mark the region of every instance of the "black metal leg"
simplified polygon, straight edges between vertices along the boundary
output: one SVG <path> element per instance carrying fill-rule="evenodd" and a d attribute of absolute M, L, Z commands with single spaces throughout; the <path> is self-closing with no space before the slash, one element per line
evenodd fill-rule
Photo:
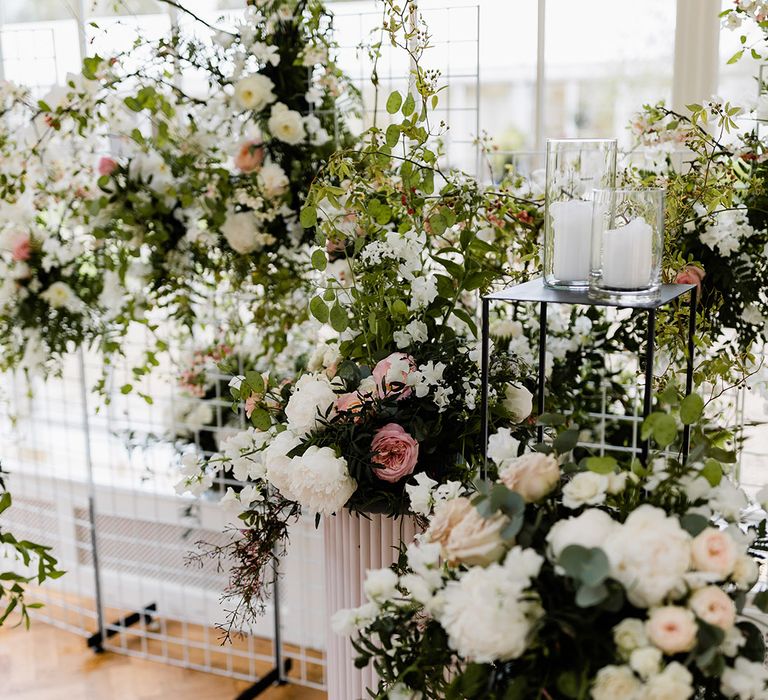
<path fill-rule="evenodd" d="M 541 416 L 545 411 L 546 355 L 547 333 L 547 302 L 540 302 L 540 309 L 539 338 L 539 356 L 537 386 L 537 407 L 538 415 Z M 544 436 L 544 425 L 539 425 L 537 429 L 537 440 L 542 443 Z"/>
<path fill-rule="evenodd" d="M 105 640 L 116 635 L 123 629 L 134 625 L 142 621 L 147 625 L 152 621 L 153 617 L 152 613 L 156 612 L 157 608 L 156 603 L 151 603 L 140 610 L 129 614 L 104 627 L 102 630 L 90 636 L 87 640 L 88 647 L 93 649 L 95 653 L 102 653 L 104 649 L 103 645 Z"/>
<path fill-rule="evenodd" d="M 693 287 L 691 291 L 688 335 L 687 352 L 686 381 L 686 388 L 685 392 L 686 396 L 690 395 L 693 390 L 694 357 L 695 347 L 696 316 L 697 304 L 697 288 Z M 683 431 L 682 460 L 686 462 L 690 449 L 690 425 L 685 425 Z"/>
<path fill-rule="evenodd" d="M 482 448 L 482 464 L 481 479 L 487 479 L 487 456 L 489 433 L 489 407 L 488 403 L 489 397 L 489 337 L 490 333 L 489 324 L 489 299 L 482 298 L 482 324 L 481 347 L 481 440 L 483 441 Z"/>
<path fill-rule="evenodd" d="M 655 331 L 656 313 L 655 309 L 650 309 L 648 313 L 646 345 L 645 358 L 645 382 L 643 408 L 643 419 L 647 418 L 651 412 L 653 397 L 653 378 L 655 350 L 654 343 Z M 643 440 L 641 450 L 641 458 L 644 464 L 647 463 L 650 440 Z"/>

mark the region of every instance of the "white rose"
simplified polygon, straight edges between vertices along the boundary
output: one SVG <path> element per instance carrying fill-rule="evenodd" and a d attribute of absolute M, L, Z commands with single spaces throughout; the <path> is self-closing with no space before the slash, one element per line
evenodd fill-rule
<path fill-rule="evenodd" d="M 390 568 L 384 568 L 380 569 L 367 571 L 363 587 L 366 597 L 372 602 L 381 604 L 394 597 L 397 593 L 398 576 Z"/>
<path fill-rule="evenodd" d="M 438 620 L 448 634 L 450 646 L 468 660 L 483 663 L 518 658 L 526 651 L 532 626 L 543 613 L 538 603 L 534 602 L 529 594 L 525 594 L 520 581 L 515 579 L 505 568 L 496 563 L 484 568 L 479 566 L 470 569 L 458 581 L 450 581 L 442 592 Z"/>
<path fill-rule="evenodd" d="M 505 466 L 499 471 L 499 479 L 507 488 L 519 494 L 528 502 L 535 502 L 541 500 L 557 486 L 560 480 L 560 467 L 554 456 L 533 452 L 505 462 Z"/>
<path fill-rule="evenodd" d="M 597 505 L 604 502 L 609 485 L 608 476 L 589 471 L 577 473 L 563 488 L 563 506 L 572 509 L 576 509 L 586 505 Z"/>
<path fill-rule="evenodd" d="M 626 618 L 613 628 L 613 636 L 614 642 L 623 656 L 628 657 L 630 653 L 637 649 L 648 646 L 648 639 L 645 630 L 645 622 L 636 618 Z"/>
<path fill-rule="evenodd" d="M 505 550 L 505 544 L 501 536 L 502 531 L 510 522 L 506 516 L 498 514 L 488 518 L 481 516 L 477 509 L 470 504 L 459 521 L 452 525 L 443 544 L 443 549 L 446 559 L 453 564 L 461 563 L 470 566 L 484 566 L 499 560 Z M 443 503 L 440 509 L 460 509 L 463 502 L 469 500 L 461 497 Z"/>
<path fill-rule="evenodd" d="M 335 451 L 329 447 L 309 446 L 303 455 L 292 458 L 289 470 L 289 491 L 293 500 L 297 501 L 302 507 L 311 513 L 330 515 L 340 510 L 347 502 L 357 488 L 357 482 L 350 476 L 346 460 L 342 457 L 337 457 Z"/>
<path fill-rule="evenodd" d="M 221 231 L 224 237 L 233 250 L 244 255 L 250 253 L 263 246 L 263 242 L 257 229 L 257 223 L 254 216 L 251 212 L 235 212 L 230 210 L 225 221 L 221 227 Z"/>
<path fill-rule="evenodd" d="M 234 94 L 237 103 L 244 109 L 249 110 L 260 111 L 273 102 L 277 98 L 273 92 L 274 84 L 272 80 L 266 76 L 259 74 L 255 74 L 241 78 L 235 85 Z"/>
<path fill-rule="evenodd" d="M 693 567 L 700 571 L 716 574 L 722 578 L 727 578 L 733 571 L 738 555 L 736 543 L 727 532 L 708 527 L 695 537 L 691 545 Z"/>
<path fill-rule="evenodd" d="M 646 679 L 657 674 L 660 670 L 662 659 L 662 653 L 660 649 L 649 646 L 634 649 L 630 654 L 629 659 L 629 665 L 641 678 Z"/>
<path fill-rule="evenodd" d="M 337 397 L 328 378 L 325 374 L 304 374 L 296 383 L 291 396 L 285 408 L 289 428 L 296 434 L 303 435 L 321 427 L 321 420 L 332 418 L 336 413 L 335 405 Z"/>
<path fill-rule="evenodd" d="M 609 665 L 600 669 L 595 678 L 591 691 L 591 697 L 595 700 L 637 700 L 642 686 L 640 681 L 628 666 L 621 666 Z"/>
<path fill-rule="evenodd" d="M 533 396 L 530 391 L 523 386 L 517 386 L 513 384 L 508 384 L 505 389 L 504 399 L 501 404 L 511 415 L 512 420 L 516 423 L 521 423 L 530 416 L 533 406 Z"/>
<path fill-rule="evenodd" d="M 268 163 L 263 165 L 257 176 L 257 180 L 265 195 L 270 198 L 278 197 L 285 193 L 290 183 L 285 171 L 276 163 Z"/>
<path fill-rule="evenodd" d="M 749 661 L 742 657 L 735 659 L 734 667 L 727 667 L 721 676 L 721 690 L 727 697 L 742 700 L 763 700 L 766 695 L 766 683 L 768 683 L 768 671 L 762 663 Z"/>
<path fill-rule="evenodd" d="M 652 610 L 646 626 L 646 632 L 650 641 L 665 653 L 671 655 L 689 651 L 695 647 L 698 628 L 694 615 L 691 611 L 679 606 L 664 606 Z"/>
<path fill-rule="evenodd" d="M 39 296 L 53 308 L 63 308 L 73 313 L 79 312 L 82 307 L 82 303 L 69 285 L 61 281 L 56 281 L 49 286 L 45 291 L 41 292 Z"/>
<path fill-rule="evenodd" d="M 759 575 L 759 570 L 758 565 L 754 558 L 747 554 L 744 554 L 737 557 L 732 574 L 732 579 L 736 585 L 741 590 L 749 590 L 757 580 Z"/>
<path fill-rule="evenodd" d="M 556 522 L 548 534 L 546 539 L 555 561 L 568 546 L 577 545 L 590 549 L 600 547 L 620 525 L 605 512 L 594 508 L 585 510 L 577 516 Z"/>
<path fill-rule="evenodd" d="M 295 145 L 303 141 L 306 137 L 306 133 L 303 120 L 301 115 L 298 111 L 290 110 L 284 103 L 277 103 L 272 107 L 270 117 L 268 121 L 268 128 L 271 134 L 276 138 L 291 145 Z"/>
<path fill-rule="evenodd" d="M 688 570 L 691 558 L 690 545 L 690 535 L 682 529 L 677 518 L 656 507 L 644 503 L 631 513 L 623 525 L 616 528 L 602 545 L 611 565 L 611 576 L 624 586 L 629 602 L 638 607 L 650 607 L 661 604 L 669 595 L 681 592 L 685 587 L 685 575 Z"/>
<path fill-rule="evenodd" d="M 640 696 L 640 700 L 687 700 L 693 696 L 694 692 L 692 675 L 683 665 L 677 662 L 672 662 L 659 674 L 649 679 Z"/>
<path fill-rule="evenodd" d="M 732 599 L 722 590 L 716 586 L 707 586 L 694 592 L 688 603 L 690 608 L 698 618 L 709 624 L 720 628 L 727 631 L 734 626 L 736 618 L 736 608 Z"/>

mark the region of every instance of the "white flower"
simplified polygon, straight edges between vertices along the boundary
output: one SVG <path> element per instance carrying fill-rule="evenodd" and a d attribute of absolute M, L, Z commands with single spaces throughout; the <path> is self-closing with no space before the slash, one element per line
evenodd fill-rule
<path fill-rule="evenodd" d="M 272 198 L 278 197 L 285 193 L 290 183 L 285 171 L 276 163 L 268 163 L 263 165 L 257 176 L 257 180 L 262 190 L 267 197 Z"/>
<path fill-rule="evenodd" d="M 375 604 L 368 602 L 357 608 L 337 610 L 332 616 L 330 622 L 332 631 L 338 635 L 347 636 L 351 636 L 361 629 L 367 626 L 375 617 L 378 611 L 378 607 Z"/>
<path fill-rule="evenodd" d="M 415 474 L 413 478 L 416 484 L 407 483 L 405 489 L 408 495 L 410 503 L 410 509 L 413 513 L 428 516 L 434 504 L 434 500 L 432 492 L 438 482 L 432 479 L 422 472 Z"/>
<path fill-rule="evenodd" d="M 511 415 L 513 422 L 520 423 L 530 416 L 533 406 L 532 402 L 533 396 L 529 390 L 523 386 L 517 386 L 513 384 L 508 384 L 505 389 L 504 398 L 502 402 L 503 406 Z"/>
<path fill-rule="evenodd" d="M 274 84 L 272 80 L 266 76 L 259 74 L 255 74 L 241 78 L 235 85 L 234 92 L 235 99 L 242 109 L 260 111 L 273 102 L 277 98 L 273 92 Z"/>
<path fill-rule="evenodd" d="M 698 628 L 694 614 L 688 609 L 678 606 L 669 605 L 653 609 L 646 624 L 646 632 L 651 643 L 667 654 L 672 655 L 689 651 L 695 647 Z"/>
<path fill-rule="evenodd" d="M 732 575 L 732 580 L 740 590 L 749 590 L 757 580 L 759 575 L 759 568 L 757 563 L 754 558 L 747 554 L 743 554 L 738 557 L 734 565 L 734 569 Z"/>
<path fill-rule="evenodd" d="M 147 153 L 141 152 L 129 162 L 129 175 L 132 179 L 139 180 L 147 184 L 154 191 L 158 193 L 162 193 L 172 186 L 174 181 L 173 175 L 169 165 L 161 155 L 155 151 L 151 151 Z"/>
<path fill-rule="evenodd" d="M 598 509 L 591 508 L 585 510 L 577 516 L 556 522 L 548 534 L 546 539 L 555 561 L 568 546 L 577 545 L 590 549 L 600 547 L 619 526 L 607 513 Z"/>
<path fill-rule="evenodd" d="M 285 496 L 290 499 L 291 459 L 288 454 L 301 444 L 301 439 L 289 430 L 285 430 L 276 436 L 265 451 L 264 460 L 267 471 L 266 476 L 267 480 Z"/>
<path fill-rule="evenodd" d="M 318 117 L 314 114 L 309 114 L 304 117 L 304 126 L 312 144 L 316 146 L 322 146 L 330 140 L 330 136 L 326 129 L 322 127 L 322 124 Z"/>
<path fill-rule="evenodd" d="M 399 331 L 395 331 L 394 336 L 398 349 L 405 349 L 413 343 L 424 342 L 428 340 L 428 329 L 426 324 L 422 321 L 415 319 L 406 325 L 404 329 Z"/>
<path fill-rule="evenodd" d="M 695 568 L 700 571 L 716 574 L 723 579 L 729 576 L 733 571 L 738 554 L 736 544 L 727 532 L 708 527 L 696 536 L 692 543 L 692 563 Z"/>
<path fill-rule="evenodd" d="M 483 663 L 518 658 L 526 651 L 532 626 L 542 613 L 540 606 L 524 593 L 524 584 L 505 567 L 495 563 L 485 567 L 473 567 L 457 581 L 450 581 L 442 593 L 439 621 L 448 634 L 450 646 L 468 660 Z"/>
<path fill-rule="evenodd" d="M 742 657 L 735 659 L 734 667 L 727 667 L 721 676 L 721 689 L 723 694 L 730 698 L 737 698 L 741 700 L 763 700 L 767 697 L 766 688 L 768 681 L 768 671 L 762 663 L 749 661 Z"/>
<path fill-rule="evenodd" d="M 432 587 L 424 577 L 416 574 L 405 574 L 400 579 L 400 586 L 407 590 L 413 600 L 425 605 L 433 598 L 433 591 Z"/>
<path fill-rule="evenodd" d="M 337 457 L 335 451 L 329 447 L 309 446 L 303 454 L 292 458 L 289 466 L 288 484 L 286 496 L 296 501 L 309 512 L 330 515 L 340 510 L 356 490 L 358 484 L 349 474 L 346 460 L 342 457 Z"/>
<path fill-rule="evenodd" d="M 314 350 L 307 363 L 307 369 L 312 372 L 316 372 L 322 369 L 326 369 L 335 365 L 340 361 L 341 357 L 338 344 L 334 344 L 320 343 Z"/>
<path fill-rule="evenodd" d="M 538 575 L 544 560 L 541 556 L 532 549 L 524 549 L 519 546 L 514 546 L 507 554 L 503 564 L 504 568 L 508 571 L 509 575 L 524 587 L 528 587 L 531 583 Z"/>
<path fill-rule="evenodd" d="M 53 308 L 63 308 L 73 313 L 77 313 L 82 310 L 82 302 L 67 283 L 58 281 L 51 284 L 45 291 L 41 292 L 39 296 Z"/>
<path fill-rule="evenodd" d="M 591 696 L 593 700 L 637 700 L 642 686 L 640 681 L 628 666 L 609 665 L 600 669 L 597 674 L 591 690 Z"/>
<path fill-rule="evenodd" d="M 648 646 L 634 649 L 630 654 L 629 659 L 629 665 L 641 678 L 646 679 L 658 673 L 660 669 L 662 660 L 662 654 L 661 650 L 655 647 Z"/>
<path fill-rule="evenodd" d="M 271 235 L 260 232 L 257 221 L 251 211 L 237 212 L 230 210 L 225 221 L 220 228 L 224 237 L 233 250 L 244 255 L 262 248 L 266 244 L 273 243 L 275 239 Z"/>
<path fill-rule="evenodd" d="M 712 490 L 709 501 L 709 504 L 713 511 L 718 512 L 727 520 L 732 521 L 736 521 L 740 517 L 741 511 L 745 509 L 749 503 L 747 496 L 742 489 L 736 486 L 728 478 L 722 478 L 719 485 Z"/>
<path fill-rule="evenodd" d="M 665 511 L 644 503 L 630 514 L 625 523 L 613 531 L 602 546 L 611 564 L 611 576 L 623 585 L 632 604 L 638 607 L 651 607 L 659 604 L 668 596 L 684 588 L 684 576 L 688 569 L 691 558 L 690 535 L 682 529 L 676 517 L 667 515 Z"/>
<path fill-rule="evenodd" d="M 275 67 L 279 65 L 280 57 L 278 46 L 269 45 L 262 42 L 255 42 L 251 47 L 251 52 L 258 61 L 265 64 L 270 64 Z"/>
<path fill-rule="evenodd" d="M 687 700 L 693 696 L 694 692 L 692 675 L 683 665 L 677 662 L 672 662 L 659 674 L 649 679 L 640 696 L 641 700 Z"/>
<path fill-rule="evenodd" d="M 615 643 L 624 658 L 628 658 L 631 653 L 635 650 L 648 645 L 648 639 L 645 630 L 645 622 L 636 618 L 625 618 L 613 628 L 613 638 Z"/>
<path fill-rule="evenodd" d="M 321 427 L 320 420 L 332 418 L 336 413 L 335 405 L 337 396 L 326 374 L 304 374 L 296 383 L 291 396 L 285 408 L 285 412 L 290 430 L 299 435 L 303 435 Z"/>
<path fill-rule="evenodd" d="M 404 683 L 397 683 L 387 690 L 387 696 L 388 700 L 422 700 L 423 694 L 419 691 L 415 691 L 409 688 Z"/>
<path fill-rule="evenodd" d="M 436 280 L 432 277 L 419 277 L 412 280 L 411 285 L 411 297 L 409 307 L 410 311 L 417 311 L 428 307 L 438 295 L 437 285 Z"/>
<path fill-rule="evenodd" d="M 301 142 L 306 138 L 306 134 L 302 117 L 300 113 L 294 110 L 290 110 L 284 103 L 277 103 L 272 107 L 268 124 L 268 128 L 271 134 L 276 138 L 291 145 L 295 145 Z"/>
<path fill-rule="evenodd" d="M 521 322 L 508 319 L 502 319 L 492 323 L 490 327 L 490 334 L 497 338 L 517 338 L 523 335 L 523 327 Z"/>
<path fill-rule="evenodd" d="M 391 599 L 397 594 L 398 576 L 389 568 L 373 570 L 367 570 L 363 588 L 365 594 L 369 601 L 376 603 L 381 604 Z"/>
<path fill-rule="evenodd" d="M 742 634 L 738 627 L 734 626 L 726 631 L 725 637 L 719 648 L 723 654 L 730 657 L 734 657 L 739 653 L 739 649 L 745 644 L 746 640 L 745 636 Z"/>
<path fill-rule="evenodd" d="M 518 455 L 519 441 L 511 436 L 510 428 L 502 428 L 489 437 L 487 454 L 489 459 L 491 459 L 497 466 L 502 467 L 508 461 L 517 458 Z"/>
<path fill-rule="evenodd" d="M 563 488 L 563 506 L 572 509 L 576 509 L 586 505 L 597 505 L 604 502 L 609 485 L 608 476 L 594 472 L 587 471 L 576 474 Z"/>

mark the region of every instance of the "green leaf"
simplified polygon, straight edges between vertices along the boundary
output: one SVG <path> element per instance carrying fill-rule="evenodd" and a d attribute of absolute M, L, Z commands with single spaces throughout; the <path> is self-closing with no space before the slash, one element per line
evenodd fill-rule
<path fill-rule="evenodd" d="M 329 318 L 329 311 L 327 306 L 320 296 L 315 296 L 311 301 L 309 307 L 311 313 L 316 319 L 322 323 L 326 323 Z"/>
<path fill-rule="evenodd" d="M 575 429 L 569 429 L 558 434 L 553 443 L 553 446 L 556 452 L 561 455 L 571 451 L 577 444 L 579 436 L 579 430 Z"/>
<path fill-rule="evenodd" d="M 11 506 L 12 500 L 11 494 L 8 492 L 3 492 L 0 496 L 0 513 L 1 513 Z"/>
<path fill-rule="evenodd" d="M 712 487 L 718 486 L 722 478 L 723 474 L 722 465 L 716 460 L 712 459 L 708 459 L 699 474 L 706 479 Z"/>
<path fill-rule="evenodd" d="M 608 456 L 604 456 L 600 457 L 596 456 L 593 456 L 586 458 L 585 463 L 586 468 L 591 471 L 600 474 L 606 474 L 613 473 L 619 464 L 615 458 Z"/>
<path fill-rule="evenodd" d="M 122 385 L 120 389 L 121 393 L 125 395 L 129 394 L 133 389 L 133 385 L 129 383 L 125 383 L 127 384 Z"/>
<path fill-rule="evenodd" d="M 259 394 L 263 394 L 265 390 L 264 380 L 262 376 L 258 371 L 245 371 L 245 381 L 254 393 Z"/>
<path fill-rule="evenodd" d="M 327 267 L 327 256 L 325 251 L 321 249 L 316 249 L 311 256 L 311 261 L 313 268 L 320 271 L 324 271 Z"/>
<path fill-rule="evenodd" d="M 386 109 L 389 114 L 395 114 L 400 108 L 402 104 L 402 97 L 398 91 L 393 91 L 389 96 L 386 103 Z"/>
<path fill-rule="evenodd" d="M 764 613 L 768 613 L 768 590 L 756 593 L 753 599 L 753 603 L 760 611 Z"/>
<path fill-rule="evenodd" d="M 271 426 L 272 422 L 268 411 L 260 407 L 256 407 L 253 411 L 250 418 L 252 425 L 261 431 L 267 431 Z"/>
<path fill-rule="evenodd" d="M 653 424 L 652 433 L 654 440 L 659 446 L 663 447 L 672 443 L 677 438 L 678 432 L 677 424 L 674 417 L 668 414 L 659 414 Z"/>
<path fill-rule="evenodd" d="M 568 575 L 578 581 L 591 587 L 597 586 L 608 578 L 610 571 L 610 565 L 607 555 L 599 548 L 588 548 L 578 545 L 570 545 L 563 550 L 558 559 L 558 564 L 563 567 Z"/>
<path fill-rule="evenodd" d="M 415 101 L 412 93 L 409 93 L 406 98 L 403 104 L 402 108 L 402 112 L 404 116 L 410 116 L 413 112 L 415 108 Z"/>
<path fill-rule="evenodd" d="M 727 62 L 727 66 L 735 63 L 739 61 L 742 57 L 744 53 L 744 49 L 742 49 L 738 51 L 732 56 L 731 56 Z"/>
<path fill-rule="evenodd" d="M 690 425 L 695 423 L 701 418 L 704 407 L 704 401 L 698 394 L 690 394 L 683 399 L 680 408 L 680 417 L 684 425 Z"/>
<path fill-rule="evenodd" d="M 680 524 L 692 537 L 696 537 L 700 533 L 709 526 L 709 521 L 702 515 L 694 513 L 689 513 L 680 518 Z"/>
<path fill-rule="evenodd" d="M 564 415 L 553 413 L 543 413 L 538 417 L 537 421 L 537 425 L 542 426 L 557 426 L 562 425 L 567 421 Z"/>
<path fill-rule="evenodd" d="M 315 226 L 317 222 L 317 212 L 316 207 L 309 205 L 301 209 L 300 222 L 303 228 L 311 228 Z"/>
<path fill-rule="evenodd" d="M 329 316 L 331 325 L 336 332 L 343 332 L 348 327 L 349 319 L 347 310 L 337 302 L 331 307 Z"/>
<path fill-rule="evenodd" d="M 556 685 L 559 692 L 569 698 L 579 698 L 579 693 L 580 685 L 578 677 L 576 673 L 572 671 L 567 671 L 560 674 L 557 678 Z"/>
<path fill-rule="evenodd" d="M 394 148 L 400 140 L 401 130 L 400 126 L 396 124 L 390 124 L 387 128 L 385 138 L 387 144 L 390 148 Z"/>

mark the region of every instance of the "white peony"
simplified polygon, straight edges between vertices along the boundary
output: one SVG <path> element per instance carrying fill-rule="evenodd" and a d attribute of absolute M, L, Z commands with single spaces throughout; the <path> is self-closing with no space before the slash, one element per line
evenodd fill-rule
<path fill-rule="evenodd" d="M 516 423 L 521 423 L 530 416 L 533 406 L 533 396 L 529 390 L 523 386 L 517 386 L 513 384 L 508 384 L 505 389 L 504 398 L 502 402 L 503 407 L 511 414 L 512 420 Z"/>
<path fill-rule="evenodd" d="M 597 505 L 604 502 L 610 484 L 608 476 L 594 472 L 587 471 L 576 474 L 563 488 L 563 506 L 572 509 L 576 509 L 586 505 Z"/>
<path fill-rule="evenodd" d="M 611 564 L 611 576 L 623 585 L 632 604 L 643 608 L 658 605 L 669 596 L 684 589 L 684 578 L 691 561 L 691 536 L 681 527 L 677 518 L 656 507 L 644 504 L 631 513 L 624 524 L 614 530 L 602 546 Z"/>
<path fill-rule="evenodd" d="M 369 601 L 376 603 L 381 604 L 391 599 L 397 594 L 398 576 L 390 568 L 381 568 L 383 569 L 369 570 L 366 573 L 366 577 L 363 586 L 364 592 Z"/>
<path fill-rule="evenodd" d="M 727 667 L 721 676 L 721 689 L 724 695 L 730 698 L 738 698 L 738 700 L 764 700 L 767 696 L 766 687 L 768 683 L 768 671 L 762 663 L 749 661 L 742 657 L 735 659 L 734 667 Z"/>
<path fill-rule="evenodd" d="M 291 471 L 291 458 L 287 454 L 301 444 L 301 439 L 289 430 L 278 433 L 265 451 L 263 460 L 266 467 L 266 479 L 286 497 L 291 498 L 289 494 Z"/>
<path fill-rule="evenodd" d="M 528 596 L 524 596 L 524 582 L 515 577 L 507 568 L 496 563 L 485 568 L 479 567 L 472 568 L 457 581 L 449 581 L 441 595 L 441 607 L 438 613 L 438 620 L 449 635 L 450 646 L 468 660 L 483 663 L 518 658 L 526 651 L 533 623 L 543 614 L 539 605 Z"/>
<path fill-rule="evenodd" d="M 290 110 L 284 103 L 277 103 L 272 107 L 268 124 L 268 128 L 270 132 L 275 138 L 291 145 L 295 145 L 301 143 L 306 137 L 304 122 L 300 113 L 294 110 Z"/>
<path fill-rule="evenodd" d="M 62 281 L 58 281 L 51 284 L 45 291 L 41 292 L 39 296 L 53 308 L 63 308 L 72 313 L 78 313 L 82 308 L 82 302 L 68 284 Z"/>
<path fill-rule="evenodd" d="M 262 248 L 276 240 L 271 235 L 260 232 L 257 227 L 257 222 L 252 212 L 238 212 L 230 211 L 221 227 L 221 231 L 224 237 L 233 250 L 244 255 Z"/>
<path fill-rule="evenodd" d="M 337 457 L 335 451 L 329 447 L 309 446 L 303 455 L 293 457 L 290 462 L 287 493 L 283 494 L 297 502 L 305 509 L 311 513 L 330 515 L 340 510 L 356 490 L 358 484 L 349 474 L 346 460 L 342 457 Z"/>
<path fill-rule="evenodd" d="M 597 674 L 591 690 L 591 696 L 593 700 L 638 700 L 642 685 L 640 681 L 628 666 L 621 666 L 609 665 L 600 669 Z"/>
<path fill-rule="evenodd" d="M 320 419 L 331 419 L 336 413 L 335 407 L 337 396 L 328 378 L 324 373 L 318 374 L 305 374 L 296 382 L 291 396 L 285 409 L 289 429 L 300 436 L 306 434 L 321 427 Z"/>
<path fill-rule="evenodd" d="M 277 98 L 273 92 L 274 84 L 272 80 L 266 76 L 259 74 L 255 74 L 241 78 L 235 85 L 234 92 L 235 99 L 242 108 L 247 110 L 260 111 L 273 102 Z"/>
<path fill-rule="evenodd" d="M 257 176 L 258 183 L 265 195 L 270 198 L 278 197 L 285 193 L 290 183 L 285 171 L 276 163 L 266 163 L 260 170 Z"/>
<path fill-rule="evenodd" d="M 562 552 L 569 546 L 578 545 L 588 549 L 601 547 L 608 537 L 621 526 L 605 512 L 598 509 L 591 508 L 583 511 L 580 515 L 556 522 L 547 535 L 547 542 L 552 553 L 553 559 L 557 560 Z"/>

